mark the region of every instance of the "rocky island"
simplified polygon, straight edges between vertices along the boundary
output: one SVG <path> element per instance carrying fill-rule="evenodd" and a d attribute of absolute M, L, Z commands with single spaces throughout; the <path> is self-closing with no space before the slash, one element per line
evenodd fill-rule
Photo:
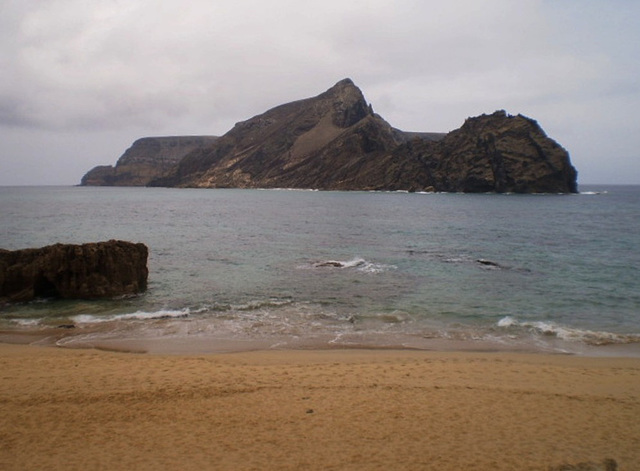
<path fill-rule="evenodd" d="M 237 124 L 221 137 L 201 137 L 191 146 L 162 147 L 163 151 L 154 152 L 153 145 L 179 138 L 147 138 L 137 141 L 120 159 L 115 167 L 96 167 L 83 177 L 81 185 L 135 185 L 208 188 L 296 188 L 330 190 L 388 190 L 456 192 L 577 193 L 577 174 L 565 149 L 548 137 L 536 121 L 521 115 L 512 116 L 503 111 L 466 119 L 461 128 L 448 133 L 404 132 L 393 127 L 374 111 L 357 86 L 349 79 L 344 79 L 318 96 L 284 104 Z M 147 145 L 142 153 L 133 152 L 143 144 Z"/>

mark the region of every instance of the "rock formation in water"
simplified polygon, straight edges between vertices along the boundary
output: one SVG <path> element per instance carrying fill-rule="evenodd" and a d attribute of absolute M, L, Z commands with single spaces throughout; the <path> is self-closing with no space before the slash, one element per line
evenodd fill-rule
<path fill-rule="evenodd" d="M 21 302 L 39 298 L 61 298 L 90 299 L 135 294 L 146 290 L 148 273 L 147 262 L 148 250 L 145 244 L 111 240 L 107 242 L 89 243 L 80 245 L 58 244 L 39 248 L 10 251 L 0 249 L 0 302 Z"/>
<path fill-rule="evenodd" d="M 468 192 L 568 193 L 577 191 L 577 173 L 571 164 L 568 153 L 545 133 L 535 121 L 520 115 L 513 117 L 502 111 L 467 119 L 461 128 L 449 133 L 418 133 L 404 132 L 394 128 L 373 111 L 361 92 L 350 79 L 345 79 L 318 96 L 282 105 L 240 123 L 214 142 L 194 149 L 161 176 L 148 182 L 150 186 L 216 188 L 306 188 L 328 190 L 386 190 Z"/>
<path fill-rule="evenodd" d="M 414 188 L 451 192 L 577 193 L 577 172 L 570 162 L 568 153 L 558 144 L 548 137 L 536 121 L 521 115 L 511 116 L 504 111 L 497 111 L 492 114 L 467 119 L 462 127 L 449 133 L 437 142 L 414 139 L 397 148 L 393 154 L 393 161 L 413 162 Z"/>
<path fill-rule="evenodd" d="M 173 137 L 147 137 L 136 140 L 128 150 L 120 157 L 115 166 L 97 166 L 85 174 L 81 181 L 81 185 L 86 186 L 144 186 L 154 179 L 159 178 L 170 172 L 184 156 L 193 151 L 211 145 L 218 138 L 214 136 L 177 136 Z"/>

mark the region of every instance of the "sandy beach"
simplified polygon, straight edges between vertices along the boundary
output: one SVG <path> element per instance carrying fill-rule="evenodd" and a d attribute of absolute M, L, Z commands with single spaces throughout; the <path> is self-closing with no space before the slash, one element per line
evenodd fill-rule
<path fill-rule="evenodd" d="M 330 469 L 544 470 L 562 465 L 614 458 L 620 470 L 640 469 L 640 358 L 599 358 L 501 353 L 467 353 L 373 350 L 274 351 L 208 355 L 157 355 L 0 344 L 0 470 L 50 469 L 162 469 L 199 470 Z"/>

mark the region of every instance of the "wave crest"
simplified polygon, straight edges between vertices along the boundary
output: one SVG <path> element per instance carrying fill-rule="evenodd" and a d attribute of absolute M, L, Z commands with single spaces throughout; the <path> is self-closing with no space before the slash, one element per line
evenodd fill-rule
<path fill-rule="evenodd" d="M 372 273 L 378 273 L 397 268 L 394 266 L 371 262 L 359 257 L 352 258 L 354 259 L 344 261 L 331 259 L 318 261 L 310 263 L 312 268 L 324 268 L 347 269 L 354 269 L 361 272 Z"/>
<path fill-rule="evenodd" d="M 139 311 L 133 313 L 129 313 L 112 315 L 100 315 L 82 314 L 74 316 L 70 318 L 74 323 L 81 324 L 91 324 L 118 321 L 152 320 L 176 318 L 184 318 L 189 317 L 192 312 L 189 308 L 184 308 L 179 310 L 160 310 L 151 312 Z"/>
<path fill-rule="evenodd" d="M 523 328 L 537 335 L 553 336 L 566 341 L 576 341 L 583 342 L 589 345 L 598 346 L 614 344 L 626 344 L 640 342 L 640 334 L 623 334 L 601 331 L 594 331 L 563 326 L 553 322 L 537 321 L 520 321 L 511 316 L 507 316 L 497 322 L 497 327 L 506 329 Z"/>

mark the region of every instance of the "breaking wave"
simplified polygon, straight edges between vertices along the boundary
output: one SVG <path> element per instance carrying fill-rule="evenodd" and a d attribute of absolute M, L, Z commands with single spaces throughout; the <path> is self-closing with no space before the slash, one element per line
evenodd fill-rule
<path fill-rule="evenodd" d="M 139 321 L 165 319 L 180 318 L 185 318 L 190 316 L 192 312 L 188 307 L 180 310 L 160 310 L 152 312 L 136 311 L 138 312 L 112 315 L 98 315 L 82 314 L 70 317 L 73 322 L 79 324 L 89 324 L 119 321 Z"/>
<path fill-rule="evenodd" d="M 199 314 L 227 312 L 238 312 L 255 311 L 263 309 L 276 308 L 288 305 L 292 303 L 292 299 L 277 299 L 255 300 L 237 304 L 219 303 L 205 305 L 199 308 L 165 309 L 150 312 L 140 311 L 132 313 L 128 313 L 112 315 L 100 315 L 82 314 L 70 317 L 70 320 L 77 324 L 92 324 L 119 321 L 142 321 L 159 320 L 182 319 L 189 318 Z"/>
<path fill-rule="evenodd" d="M 347 269 L 350 269 L 367 273 L 378 273 L 397 268 L 394 266 L 371 262 L 359 257 L 352 258 L 354 259 L 344 261 L 338 260 L 328 260 L 316 261 L 311 263 L 311 268 Z"/>
<path fill-rule="evenodd" d="M 554 322 L 536 321 L 520 321 L 510 316 L 506 316 L 496 323 L 497 327 L 505 329 L 524 329 L 536 335 L 551 336 L 558 338 L 565 341 L 582 342 L 594 346 L 617 344 L 624 344 L 640 342 L 640 334 L 623 334 L 574 328 L 566 326 L 560 325 Z"/>

